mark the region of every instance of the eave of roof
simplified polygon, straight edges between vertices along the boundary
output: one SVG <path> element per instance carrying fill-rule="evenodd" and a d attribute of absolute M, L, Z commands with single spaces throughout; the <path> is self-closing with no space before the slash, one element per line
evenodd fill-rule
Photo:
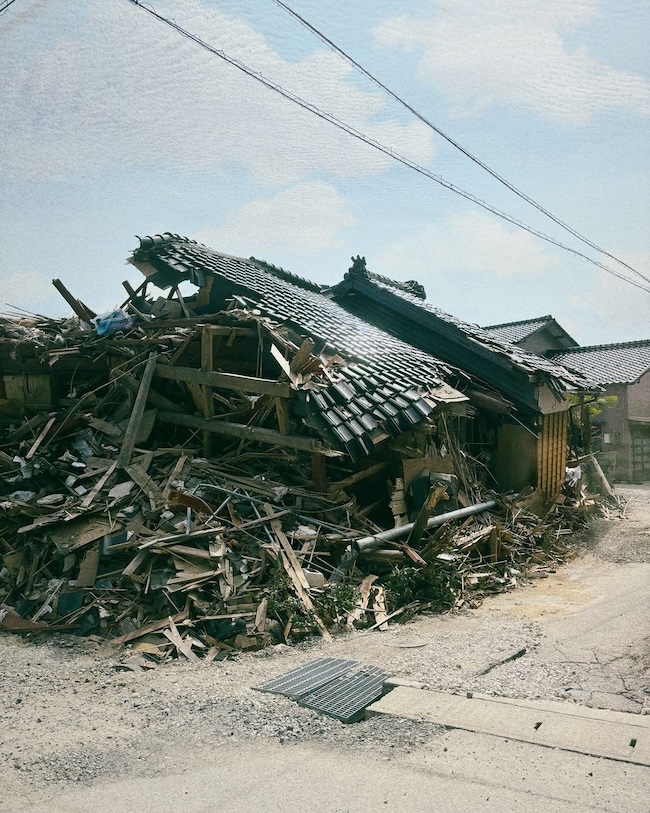
<path fill-rule="evenodd" d="M 505 393 L 531 409 L 535 396 L 529 380 L 530 375 L 540 377 L 553 388 L 564 391 L 568 388 L 583 388 L 586 383 L 582 377 L 549 360 L 527 352 L 515 345 L 497 339 L 478 326 L 464 322 L 436 308 L 398 286 L 392 281 L 354 266 L 341 283 L 329 290 L 327 294 L 343 304 L 350 294 L 362 295 L 382 305 L 385 309 L 380 316 L 377 310 L 363 307 L 349 300 L 346 306 L 366 318 L 374 318 L 380 327 L 390 322 L 390 311 L 404 316 L 393 329 L 399 335 L 406 339 L 410 323 L 418 323 L 417 332 L 410 331 L 409 341 L 413 341 L 418 346 L 431 346 L 431 351 Z"/>
<path fill-rule="evenodd" d="M 556 320 L 551 314 L 540 317 L 495 325 L 486 326 L 482 328 L 496 338 L 515 344 L 531 337 L 538 332 L 549 329 L 554 337 L 565 342 L 567 347 L 575 347 L 579 345 Z"/>
<path fill-rule="evenodd" d="M 564 350 L 552 351 L 549 356 L 566 366 L 577 371 L 595 385 L 622 384 L 631 384 L 636 382 L 650 370 L 650 339 L 627 342 L 581 347 Z"/>

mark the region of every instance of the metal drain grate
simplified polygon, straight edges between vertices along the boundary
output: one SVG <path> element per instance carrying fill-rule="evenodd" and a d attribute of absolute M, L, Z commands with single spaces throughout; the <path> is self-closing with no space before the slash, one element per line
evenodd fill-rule
<path fill-rule="evenodd" d="M 388 677 L 388 673 L 376 667 L 362 667 L 356 671 L 342 675 L 302 697 L 299 701 L 301 705 L 335 718 L 345 723 L 355 722 L 361 718 L 366 707 L 381 696 L 384 680 Z"/>
<path fill-rule="evenodd" d="M 300 699 L 305 695 L 324 686 L 354 668 L 360 665 L 358 661 L 329 658 L 322 658 L 309 663 L 263 683 L 255 688 L 261 691 L 281 694 L 293 699 Z"/>

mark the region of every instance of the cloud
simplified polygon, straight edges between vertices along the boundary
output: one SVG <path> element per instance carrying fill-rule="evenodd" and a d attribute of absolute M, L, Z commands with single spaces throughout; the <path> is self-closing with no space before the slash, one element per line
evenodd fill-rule
<path fill-rule="evenodd" d="M 341 196 L 333 186 L 320 182 L 308 182 L 285 189 L 270 197 L 257 197 L 236 210 L 229 212 L 221 227 L 203 229 L 197 236 L 199 241 L 217 249 L 236 254 L 251 255 L 272 259 L 274 254 L 305 255 L 338 246 L 340 232 L 356 223 L 356 219 L 349 209 L 346 199 Z"/>
<path fill-rule="evenodd" d="M 582 319 L 584 326 L 580 334 L 584 336 L 583 344 L 615 342 L 650 338 L 650 329 L 648 321 L 650 310 L 650 294 L 628 284 L 607 273 L 593 268 L 592 281 L 585 296 L 584 289 L 580 295 L 575 293 L 569 298 L 577 318 Z M 621 258 L 650 279 L 650 253 L 645 252 L 627 253 L 621 252 Z M 621 271 L 627 277 L 647 286 L 645 282 L 628 270 L 620 267 L 615 263 L 610 262 L 611 267 Z"/>
<path fill-rule="evenodd" d="M 426 277 L 468 272 L 484 275 L 493 275 L 502 278 L 543 274 L 554 267 L 554 259 L 534 237 L 514 226 L 509 227 L 494 218 L 480 212 L 465 212 L 441 220 L 435 224 L 427 225 L 414 235 L 409 235 L 391 246 L 378 256 L 377 260 L 382 272 L 390 276 L 399 268 L 401 279 L 405 274 L 424 283 Z"/>
<path fill-rule="evenodd" d="M 542 117 L 578 125 L 587 124 L 600 113 L 616 110 L 646 116 L 650 114 L 650 82 L 643 76 L 618 70 L 596 60 L 584 44 L 572 47 L 567 38 L 598 15 L 597 0 L 528 0 L 522 4 L 508 0 L 448 0 L 438 14 L 431 19 L 418 19 L 406 14 L 386 20 L 374 29 L 375 44 L 386 47 L 400 47 L 419 53 L 418 74 L 448 97 L 457 115 L 477 114 L 495 104 L 528 109 Z"/>
<path fill-rule="evenodd" d="M 128 3 L 91 0 L 81 12 L 75 4 L 55 4 L 34 23 L 3 37 L 0 60 L 3 81 L 0 91 L 2 153 L 0 157 L 0 174 L 11 181 L 49 179 L 116 168 L 177 169 L 217 174 L 242 169 L 258 182 L 273 184 L 296 182 L 321 171 L 345 178 L 383 172 L 392 161 L 287 101 Z M 155 9 L 284 87 L 419 162 L 428 162 L 433 154 L 431 134 L 418 122 L 403 124 L 387 115 L 385 99 L 378 92 L 361 89 L 352 68 L 329 51 L 317 50 L 296 62 L 283 59 L 249 23 L 196 0 L 159 0 Z"/>
<path fill-rule="evenodd" d="M 2 276 L 2 305 L 6 304 L 32 311 L 36 309 L 51 298 L 53 289 L 50 281 L 34 271 L 14 271 Z"/>

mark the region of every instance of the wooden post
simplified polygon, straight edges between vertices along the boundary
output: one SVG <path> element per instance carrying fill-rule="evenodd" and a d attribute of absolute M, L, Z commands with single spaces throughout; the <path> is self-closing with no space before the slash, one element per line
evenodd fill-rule
<path fill-rule="evenodd" d="M 312 453 L 311 458 L 311 462 L 312 478 L 318 491 L 323 492 L 327 492 L 328 488 L 327 482 L 326 457 L 317 453 Z"/>
<path fill-rule="evenodd" d="M 152 353 L 147 360 L 138 392 L 125 434 L 121 449 L 117 459 L 117 468 L 124 468 L 129 465 L 135 445 L 137 433 L 143 416 L 156 363 L 157 353 Z"/>
<path fill-rule="evenodd" d="M 447 499 L 446 484 L 438 481 L 431 489 L 428 496 L 420 510 L 407 541 L 407 545 L 411 546 L 419 543 L 428 521 L 438 503 L 442 500 Z"/>
<path fill-rule="evenodd" d="M 213 372 L 214 366 L 214 335 L 210 330 L 210 326 L 204 325 L 202 330 L 201 341 L 201 369 L 206 372 Z M 203 417 L 208 419 L 214 415 L 214 402 L 212 388 L 204 385 L 203 390 L 204 402 Z M 203 453 L 205 457 L 210 458 L 212 451 L 212 436 L 210 432 L 204 430 L 203 435 Z"/>
<path fill-rule="evenodd" d="M 286 400 L 282 398 L 277 397 L 274 399 L 278 425 L 278 429 L 281 435 L 290 435 L 290 425 L 289 414 Z"/>

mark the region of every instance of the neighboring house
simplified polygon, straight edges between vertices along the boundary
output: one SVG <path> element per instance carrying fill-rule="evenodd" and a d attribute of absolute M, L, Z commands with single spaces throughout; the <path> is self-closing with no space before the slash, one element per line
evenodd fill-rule
<path fill-rule="evenodd" d="M 548 497 L 554 496 L 560 488 L 565 474 L 568 413 L 567 389 L 581 387 L 584 383 L 579 375 L 570 373 L 556 362 L 532 354 L 511 343 L 495 337 L 479 326 L 466 323 L 426 303 L 424 289 L 416 282 L 401 283 L 369 272 L 362 258 L 357 258 L 341 283 L 328 290 L 327 294 L 351 313 L 398 337 L 413 347 L 436 355 L 444 361 L 462 369 L 472 380 L 464 389 L 478 412 L 468 442 L 476 457 L 485 462 L 501 489 L 519 489 L 526 485 L 534 484 Z"/>
<path fill-rule="evenodd" d="M 549 351 L 554 361 L 580 373 L 593 385 L 603 387 L 607 396 L 615 396 L 615 402 L 605 402 L 600 413 L 591 421 L 599 430 L 600 448 L 603 466 L 611 480 L 640 482 L 650 480 L 650 340 L 575 348 L 568 350 Z"/>
<path fill-rule="evenodd" d="M 561 350 L 579 346 L 577 342 L 563 329 L 551 315 L 496 325 L 487 326 L 483 328 L 494 337 L 515 344 L 531 353 L 542 356 L 551 350 Z"/>

